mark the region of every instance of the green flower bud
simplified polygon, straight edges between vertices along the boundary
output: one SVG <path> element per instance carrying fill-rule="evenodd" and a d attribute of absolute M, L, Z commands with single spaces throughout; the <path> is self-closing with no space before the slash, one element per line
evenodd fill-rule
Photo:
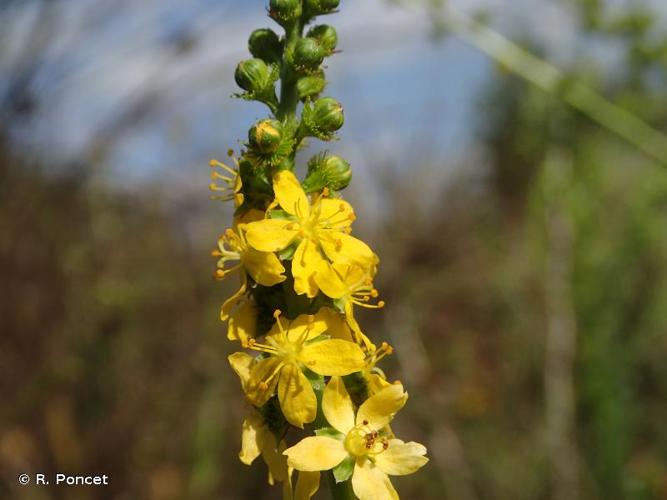
<path fill-rule="evenodd" d="M 264 153 L 270 153 L 275 151 L 281 143 L 283 136 L 283 129 L 282 125 L 279 121 L 271 119 L 265 119 L 254 125 L 249 131 L 249 141 L 251 146 Z"/>
<path fill-rule="evenodd" d="M 304 7 L 310 18 L 311 17 L 323 14 L 327 14 L 332 12 L 339 6 L 340 0 L 304 0 Z"/>
<path fill-rule="evenodd" d="M 344 113 L 341 104 L 333 98 L 327 97 L 316 101 L 313 108 L 313 120 L 318 129 L 328 133 L 334 132 L 340 129 L 344 123 Z"/>
<path fill-rule="evenodd" d="M 299 39 L 295 46 L 293 57 L 293 62 L 296 69 L 301 70 L 316 70 L 322 63 L 327 54 L 325 50 L 316 39 L 307 37 Z"/>
<path fill-rule="evenodd" d="M 299 99 L 303 100 L 317 96 L 323 91 L 326 86 L 326 82 L 323 71 L 318 72 L 318 73 L 300 78 L 297 83 L 297 90 Z"/>
<path fill-rule="evenodd" d="M 271 73 L 265 62 L 260 59 L 255 58 L 246 60 L 239 63 L 235 72 L 235 79 L 237 84 L 243 89 L 249 92 L 256 92 L 260 93 L 265 91 L 271 80 Z"/>
<path fill-rule="evenodd" d="M 319 25 L 310 29 L 307 36 L 316 39 L 327 55 L 330 55 L 336 48 L 338 41 L 337 31 L 332 27 L 328 25 Z"/>
<path fill-rule="evenodd" d="M 331 156 L 326 153 L 322 153 L 312 158 L 308 163 L 308 173 L 303 183 L 303 187 L 306 192 L 311 192 L 318 191 L 326 187 L 333 191 L 340 191 L 349 185 L 352 177 L 352 171 L 349 163 L 343 159 L 337 156 Z"/>
<path fill-rule="evenodd" d="M 266 28 L 262 29 L 258 29 L 252 32 L 248 41 L 248 48 L 253 57 L 261 59 L 267 62 L 277 62 L 281 60 L 282 56 L 282 44 L 277 34 L 270 29 Z"/>
<path fill-rule="evenodd" d="M 302 16 L 302 4 L 301 0 L 270 0 L 269 9 L 269 15 L 277 22 L 282 25 L 288 24 Z"/>

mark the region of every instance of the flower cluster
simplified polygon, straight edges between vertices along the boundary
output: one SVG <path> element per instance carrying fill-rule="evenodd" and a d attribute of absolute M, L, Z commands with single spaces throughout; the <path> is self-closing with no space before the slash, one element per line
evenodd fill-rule
<path fill-rule="evenodd" d="M 322 62 L 336 52 L 337 32 L 328 25 L 312 26 L 304 37 L 305 28 L 316 16 L 331 13 L 338 7 L 338 0 L 270 0 L 269 15 L 286 30 L 282 38 L 268 28 L 252 32 L 248 45 L 253 58 L 239 63 L 234 78 L 244 92 L 237 96 L 266 103 L 272 115 L 253 124 L 239 159 L 230 154 L 234 166 L 211 161 L 214 198 L 234 202 L 235 210 L 232 226 L 224 231 L 213 254 L 217 259 L 216 279 L 239 276 L 240 288 L 221 307 L 221 319 L 227 323 L 227 337 L 245 349 L 229 356 L 230 364 L 239 377 L 250 408 L 242 430 L 241 462 L 250 464 L 261 455 L 269 470 L 269 483 L 281 482 L 284 498 L 309 499 L 318 491 L 321 471 L 330 471 L 338 497 L 368 499 L 399 498 L 387 476 L 410 474 L 426 464 L 426 449 L 418 443 L 401 441 L 395 437 L 389 424 L 408 398 L 400 382 L 390 383 L 376 364 L 393 349 L 386 343 L 376 346 L 362 331 L 354 315 L 357 307 L 380 308 L 384 305 L 373 285 L 379 259 L 367 244 L 351 234 L 355 216 L 353 208 L 339 193 L 351 182 L 351 166 L 342 158 L 323 152 L 310 159 L 303 182 L 294 174 L 296 154 L 308 138 L 331 141 L 344 121 L 342 106 L 334 99 L 320 96 L 326 86 Z M 280 98 L 276 93 L 276 82 L 280 81 Z M 296 470 L 299 478 L 291 483 Z"/>

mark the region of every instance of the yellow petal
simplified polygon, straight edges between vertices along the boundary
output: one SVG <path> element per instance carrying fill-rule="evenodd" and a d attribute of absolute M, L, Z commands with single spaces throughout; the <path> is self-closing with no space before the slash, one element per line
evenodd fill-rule
<path fill-rule="evenodd" d="M 390 422 L 395 414 L 402 408 L 407 400 L 407 393 L 404 392 L 403 386 L 399 383 L 390 385 L 369 398 L 359 408 L 357 414 L 356 423 L 361 424 L 367 420 L 369 427 L 375 430 L 379 430 Z"/>
<path fill-rule="evenodd" d="M 365 365 L 365 356 L 363 351 L 357 344 L 343 340 L 337 339 L 327 339 L 303 346 L 302 350 L 299 356 L 299 360 L 311 370 L 321 375 L 328 376 L 343 376 L 361 370 Z"/>
<path fill-rule="evenodd" d="M 231 311 L 237 303 L 241 300 L 247 289 L 247 278 L 245 273 L 241 273 L 241 285 L 238 291 L 234 294 L 228 299 L 224 302 L 221 308 L 220 317 L 222 321 L 227 321 L 230 315 Z"/>
<path fill-rule="evenodd" d="M 347 325 L 343 316 L 339 313 L 331 308 L 323 307 L 318 312 L 316 316 L 317 317 L 326 323 L 326 334 L 335 339 L 340 339 L 352 342 L 355 342 L 350 329 Z"/>
<path fill-rule="evenodd" d="M 237 352 L 228 356 L 228 360 L 232 368 L 240 378 L 242 386 L 244 390 L 250 378 L 250 373 L 254 360 L 254 358 L 246 353 L 242 352 Z"/>
<path fill-rule="evenodd" d="M 287 337 L 290 342 L 305 341 L 313 339 L 323 334 L 327 328 L 326 322 L 324 321 L 316 315 L 304 315 L 299 316 L 294 320 L 286 322 Z M 270 332 L 273 332 L 277 325 L 275 325 Z"/>
<path fill-rule="evenodd" d="M 299 473 L 294 498 L 296 500 L 308 500 L 318 491 L 320 482 L 320 472 L 309 472 L 303 471 Z"/>
<path fill-rule="evenodd" d="M 258 413 L 253 411 L 243 422 L 242 431 L 242 443 L 241 450 L 239 454 L 239 458 L 244 464 L 249 465 L 260 455 L 261 450 L 265 443 L 266 434 L 266 430 L 263 419 Z"/>
<path fill-rule="evenodd" d="M 253 365 L 250 372 L 249 382 L 247 386 L 246 394 L 252 403 L 257 406 L 263 406 L 274 393 L 280 376 L 276 373 L 282 369 L 282 362 L 277 358 L 272 356 L 261 360 Z"/>
<path fill-rule="evenodd" d="M 373 395 L 377 393 L 383 389 L 392 385 L 384 378 L 380 375 L 376 373 L 369 373 L 366 378 L 369 394 Z"/>
<path fill-rule="evenodd" d="M 256 283 L 265 286 L 272 286 L 285 280 L 286 278 L 284 275 L 285 269 L 276 255 L 270 252 L 261 252 L 253 249 L 249 249 L 241 254 L 241 260 L 245 268 Z"/>
<path fill-rule="evenodd" d="M 331 426 L 342 433 L 347 434 L 355 425 L 353 404 L 348 392 L 341 377 L 333 376 L 327 385 L 323 393 L 322 408 L 325 417 Z"/>
<path fill-rule="evenodd" d="M 391 439 L 388 443 L 388 448 L 376 456 L 376 465 L 385 473 L 391 475 L 407 475 L 415 472 L 427 463 L 429 459 L 424 456 L 427 451 L 425 447 L 419 443 L 413 442 L 405 443 L 398 439 Z"/>
<path fill-rule="evenodd" d="M 234 219 L 235 224 L 238 226 L 242 224 L 245 224 L 262 220 L 265 218 L 265 212 L 255 209 L 250 209 Z"/>
<path fill-rule="evenodd" d="M 314 277 L 315 282 L 321 291 L 326 295 L 334 299 L 340 298 L 348 294 L 349 292 L 347 285 L 335 271 L 331 265 L 322 266 Z"/>
<path fill-rule="evenodd" d="M 279 172 L 274 176 L 273 183 L 274 191 L 276 199 L 284 210 L 290 214 L 296 216 L 300 219 L 307 218 L 310 212 L 310 205 L 306 195 L 300 183 L 296 177 L 291 171 L 284 170 Z"/>
<path fill-rule="evenodd" d="M 352 264 L 356 264 L 369 267 L 376 265 L 379 259 L 365 243 L 360 240 L 342 232 L 331 231 L 318 233 L 318 238 L 322 248 L 327 257 L 334 263 Z"/>
<path fill-rule="evenodd" d="M 369 460 L 365 457 L 357 458 L 352 478 L 352 485 L 355 495 L 361 500 L 398 500 L 399 497 L 386 474 L 384 473 Z"/>
<path fill-rule="evenodd" d="M 370 351 L 374 351 L 376 347 L 370 340 L 362 331 L 356 320 L 353 315 L 352 310 L 351 304 L 348 306 L 346 303 L 346 322 L 353 334 L 355 341 Z"/>
<path fill-rule="evenodd" d="M 272 252 L 279 251 L 287 247 L 294 239 L 298 234 L 298 225 L 292 221 L 280 219 L 266 219 L 260 221 L 249 223 L 246 230 L 246 236 L 248 244 L 256 250 L 264 252 Z"/>
<path fill-rule="evenodd" d="M 352 223 L 355 219 L 354 211 L 351 205 L 345 200 L 324 198 L 320 200 L 319 207 L 320 213 L 318 219 L 318 223 L 321 227 L 328 228 L 334 228 L 340 230 L 346 230 L 351 227 Z"/>
<path fill-rule="evenodd" d="M 292 273 L 294 277 L 294 288 L 297 294 L 305 294 L 311 298 L 315 297 L 319 289 L 315 280 L 316 274 L 324 272 L 329 265 L 325 260 L 322 255 L 316 244 L 307 239 L 303 239 L 298 246 L 292 260 Z"/>
<path fill-rule="evenodd" d="M 268 430 L 262 450 L 262 457 L 268 467 L 271 478 L 283 483 L 287 478 L 288 474 L 286 459 L 283 453 L 286 447 L 284 441 L 281 441 L 280 445 L 277 447 L 275 436 Z"/>
<path fill-rule="evenodd" d="M 231 316 L 228 323 L 227 338 L 230 340 L 237 340 L 241 342 L 241 345 L 246 346 L 248 339 L 255 335 L 257 314 L 257 308 L 254 302 L 247 300 Z"/>
<path fill-rule="evenodd" d="M 311 422 L 315 419 L 317 410 L 317 399 L 310 383 L 303 373 L 293 364 L 286 364 L 282 369 L 279 377 L 278 392 L 278 396 L 283 413 L 287 421 L 297 427 L 302 428 L 305 423 Z"/>
<path fill-rule="evenodd" d="M 339 464 L 348 454 L 344 447 L 343 442 L 329 437 L 319 436 L 311 436 L 303 439 L 298 443 L 285 451 L 284 453 L 288 458 L 288 465 L 300 471 L 317 471 L 328 470 Z"/>

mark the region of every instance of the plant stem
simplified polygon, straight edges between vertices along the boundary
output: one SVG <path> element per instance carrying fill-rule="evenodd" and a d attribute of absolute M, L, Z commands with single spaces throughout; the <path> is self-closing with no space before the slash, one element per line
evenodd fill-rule
<path fill-rule="evenodd" d="M 283 63 L 280 79 L 281 83 L 280 102 L 275 116 L 280 120 L 284 120 L 287 117 L 291 117 L 295 116 L 298 102 L 298 97 L 296 84 L 297 78 L 288 60 L 288 55 L 292 53 L 297 42 L 302 36 L 303 22 L 299 19 L 286 28 L 286 33 Z"/>
<path fill-rule="evenodd" d="M 451 9 L 440 18 L 444 27 L 476 47 L 513 72 L 544 91 L 556 95 L 566 103 L 583 113 L 603 127 L 612 132 L 648 155 L 664 166 L 667 165 L 667 136 L 632 113 L 614 104 L 592 88 L 578 81 L 568 82 L 565 74 L 547 62 L 540 59 L 488 27 L 473 19 Z"/>

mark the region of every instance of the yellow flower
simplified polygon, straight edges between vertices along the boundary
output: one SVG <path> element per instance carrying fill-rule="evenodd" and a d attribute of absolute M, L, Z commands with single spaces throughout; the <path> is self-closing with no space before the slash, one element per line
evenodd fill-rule
<path fill-rule="evenodd" d="M 209 164 L 212 169 L 211 174 L 212 182 L 209 187 L 210 190 L 218 194 L 213 195 L 212 198 L 224 201 L 229 201 L 234 200 L 235 208 L 243 204 L 244 196 L 242 192 L 242 180 L 238 170 L 238 164 L 236 168 L 230 167 L 216 160 L 212 159 Z M 221 181 L 223 185 L 219 185 L 216 181 Z M 236 161 L 232 156 L 231 150 L 230 155 L 236 163 Z"/>
<path fill-rule="evenodd" d="M 247 344 L 250 349 L 262 352 L 268 356 L 250 364 L 247 358 L 253 358 L 243 353 L 237 353 L 230 356 L 230 364 L 239 373 L 238 366 L 250 366 L 247 382 L 241 377 L 246 395 L 252 404 L 261 408 L 276 391 L 282 411 L 287 421 L 301 429 L 305 423 L 311 422 L 315 419 L 317 410 L 317 399 L 309 381 L 302 371 L 304 367 L 322 376 L 345 375 L 361 370 L 365 366 L 364 353 L 358 345 L 341 339 L 318 339 L 327 329 L 327 323 L 321 317 L 302 315 L 291 321 L 280 319 L 280 312 L 276 310 L 277 321 L 265 338 L 265 343 L 260 343 L 253 339 L 249 339 Z"/>
<path fill-rule="evenodd" d="M 341 378 L 332 377 L 324 392 L 322 404 L 323 412 L 327 420 L 338 433 L 330 436 L 321 435 L 304 438 L 296 445 L 285 450 L 289 466 L 301 471 L 320 471 L 340 467 L 350 467 L 354 493 L 361 500 L 394 499 L 399 498 L 387 475 L 405 475 L 413 473 L 427 463 L 426 448 L 419 443 L 402 441 L 383 434 L 382 430 L 387 426 L 395 414 L 406 403 L 407 395 L 400 384 L 394 384 L 382 390 L 364 402 L 359 408 L 355 417 L 353 404 Z"/>
<path fill-rule="evenodd" d="M 281 455 L 286 446 L 283 440 L 278 444 L 276 438 L 270 430 L 261 415 L 255 410 L 252 411 L 243 422 L 242 433 L 242 443 L 239 458 L 245 465 L 251 465 L 260 453 L 269 470 L 269 484 L 273 485 L 275 481 L 284 482 L 288 476 L 288 468 L 285 460 Z"/>
<path fill-rule="evenodd" d="M 212 252 L 212 256 L 219 258 L 217 265 L 216 278 L 222 279 L 231 273 L 237 271 L 241 271 L 241 288 L 223 304 L 221 314 L 222 321 L 228 319 L 231 310 L 246 292 L 247 284 L 246 271 L 256 283 L 265 286 L 272 286 L 285 280 L 284 274 L 285 270 L 276 255 L 272 253 L 258 251 L 250 247 L 247 243 L 245 233 L 247 224 L 238 224 L 235 230 L 230 228 L 218 239 L 218 248 Z M 224 268 L 229 261 L 237 261 L 238 263 L 229 268 Z"/>
<path fill-rule="evenodd" d="M 363 266 L 372 266 L 378 262 L 378 258 L 366 244 L 350 235 L 352 222 L 355 218 L 352 207 L 344 200 L 324 198 L 324 194 L 316 196 L 311 205 L 306 194 L 294 174 L 289 171 L 281 171 L 274 176 L 273 185 L 277 203 L 288 214 L 287 218 L 271 218 L 248 224 L 247 234 L 248 242 L 255 249 L 265 252 L 274 252 L 283 250 L 294 242 L 298 242 L 292 261 L 292 272 L 295 282 L 295 291 L 299 294 L 305 294 L 309 297 L 314 297 L 319 290 L 314 278 L 319 273 L 327 273 L 332 262 L 349 263 L 357 263 Z"/>
<path fill-rule="evenodd" d="M 372 396 L 381 390 L 392 385 L 386 379 L 384 372 L 379 368 L 376 365 L 382 358 L 393 353 L 393 347 L 384 341 L 379 348 L 375 349 L 375 346 L 367 355 L 366 367 L 361 372 L 363 378 L 365 379 L 369 395 Z"/>

